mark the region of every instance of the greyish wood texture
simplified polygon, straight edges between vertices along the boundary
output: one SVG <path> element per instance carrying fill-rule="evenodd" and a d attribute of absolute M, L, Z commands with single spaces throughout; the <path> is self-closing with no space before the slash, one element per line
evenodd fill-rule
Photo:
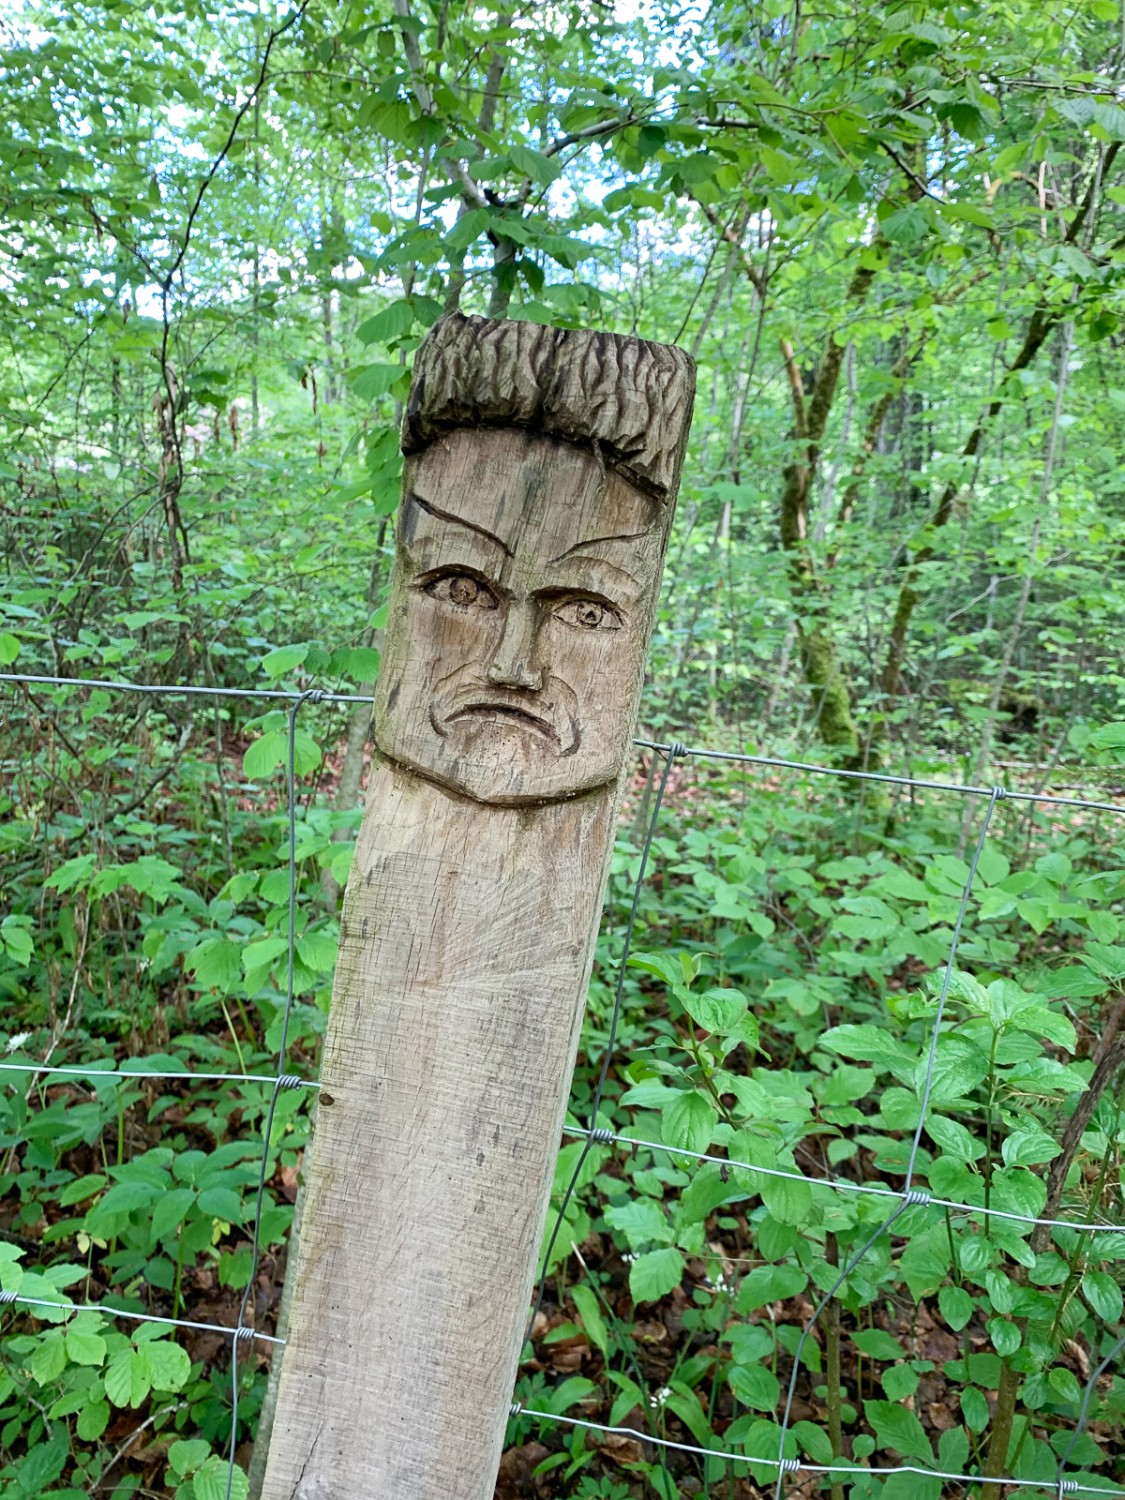
<path fill-rule="evenodd" d="M 407 457 L 385 655 L 375 698 L 375 761 L 344 912 L 293 1306 L 263 1493 L 264 1500 L 487 1500 L 492 1497 L 565 1109 L 694 386 L 692 363 L 680 351 L 630 338 L 455 316 L 439 323 L 419 353 L 402 436 Z"/>

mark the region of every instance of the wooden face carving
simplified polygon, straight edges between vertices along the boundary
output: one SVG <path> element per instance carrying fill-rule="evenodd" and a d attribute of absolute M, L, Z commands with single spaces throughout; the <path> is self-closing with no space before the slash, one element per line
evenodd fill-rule
<path fill-rule="evenodd" d="M 614 472 L 606 473 L 590 452 L 549 437 L 508 429 L 454 431 L 406 463 L 396 569 L 375 708 L 375 742 L 386 756 L 480 802 L 511 805 L 557 800 L 615 781 L 622 767 L 631 737 L 667 523 L 663 509 Z"/>

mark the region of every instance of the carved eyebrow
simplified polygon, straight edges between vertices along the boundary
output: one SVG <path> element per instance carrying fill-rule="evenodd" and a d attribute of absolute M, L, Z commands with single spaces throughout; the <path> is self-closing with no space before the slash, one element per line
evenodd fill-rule
<path fill-rule="evenodd" d="M 501 549 L 508 558 L 514 555 L 512 549 L 498 537 L 483 527 L 438 507 L 412 491 L 409 496 L 409 500 L 435 519 L 462 527 L 481 537 Z"/>
<path fill-rule="evenodd" d="M 580 542 L 571 547 L 558 556 L 549 560 L 547 565 L 552 567 L 568 559 L 575 553 L 584 549 L 612 542 L 622 542 L 639 540 L 649 535 L 648 530 L 635 533 L 619 534 L 594 538 Z"/>

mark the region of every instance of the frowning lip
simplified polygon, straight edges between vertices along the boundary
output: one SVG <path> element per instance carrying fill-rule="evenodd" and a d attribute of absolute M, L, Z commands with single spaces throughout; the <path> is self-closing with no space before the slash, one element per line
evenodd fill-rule
<path fill-rule="evenodd" d="M 448 725 L 466 720 L 477 720 L 492 721 L 502 725 L 511 725 L 529 730 L 558 745 L 559 734 L 549 719 L 526 708 L 505 701 L 485 700 L 465 704 L 446 717 L 444 723 Z"/>

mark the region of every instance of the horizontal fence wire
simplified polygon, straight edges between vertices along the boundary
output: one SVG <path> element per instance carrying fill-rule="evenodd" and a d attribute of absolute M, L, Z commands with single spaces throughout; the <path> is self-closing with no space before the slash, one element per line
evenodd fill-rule
<path fill-rule="evenodd" d="M 84 1067 L 80 1066 L 39 1064 L 33 1061 L 0 1062 L 0 1071 L 37 1075 L 57 1075 L 77 1077 L 92 1082 L 102 1079 L 111 1079 L 116 1081 L 155 1080 L 198 1082 L 221 1082 L 275 1084 L 279 1081 L 275 1075 L 202 1072 L 191 1070 L 179 1071 L 157 1070 L 103 1069 L 94 1064 Z M 283 1075 L 280 1079 L 282 1087 L 320 1089 L 320 1081 L 303 1078 L 297 1075 Z"/>
<path fill-rule="evenodd" d="M 1125 1491 L 1108 1487 L 1087 1485 L 1075 1480 L 1050 1480 L 1010 1477 L 988 1478 L 979 1474 L 964 1474 L 910 1464 L 871 1468 L 856 1464 L 819 1464 L 802 1460 L 758 1457 L 720 1449 L 711 1449 L 653 1436 L 639 1429 L 601 1424 L 584 1419 L 546 1412 L 514 1403 L 510 1413 L 513 1418 L 522 1415 L 606 1435 L 623 1436 L 660 1449 L 769 1469 L 781 1475 L 800 1473 L 861 1479 L 883 1479 L 899 1474 L 973 1485 L 983 1484 L 1048 1491 L 1060 1496 L 1085 1493 L 1101 1496 L 1105 1500 L 1118 1500 Z"/>
<path fill-rule="evenodd" d="M 1087 1493 L 1125 1500 L 1125 1490 L 1068 1479 L 1064 1473 L 1076 1440 L 1084 1432 L 1096 1383 L 1125 1349 L 1124 1335 L 1091 1374 L 1085 1386 L 1076 1423 L 1053 1480 L 955 1473 L 913 1464 L 871 1469 L 860 1464 L 813 1464 L 784 1456 L 803 1349 L 827 1305 L 874 1245 L 910 1208 L 927 1208 L 1092 1234 L 1125 1233 L 1125 1226 L 1029 1216 L 941 1198 L 912 1185 L 933 1086 L 937 1045 L 973 883 L 997 803 L 1007 800 L 1124 815 L 1125 805 L 1100 800 L 854 770 L 789 759 L 637 739 L 636 746 L 662 754 L 665 762 L 633 888 L 609 1034 L 588 1127 L 566 1126 L 563 1134 L 584 1138 L 584 1147 L 562 1199 L 544 1258 L 545 1268 L 589 1149 L 598 1144 L 643 1148 L 726 1168 L 805 1182 L 809 1187 L 894 1200 L 897 1206 L 850 1257 L 801 1330 L 782 1416 L 777 1457 L 768 1458 L 673 1441 L 631 1428 L 610 1426 L 514 1404 L 511 1415 L 634 1439 L 662 1450 L 756 1466 L 776 1473 L 775 1500 L 782 1500 L 785 1477 L 800 1474 L 864 1478 L 910 1475 L 955 1483 L 1053 1491 L 1059 1496 Z M 928 1046 L 919 1122 L 912 1139 L 904 1186 L 901 1190 L 840 1179 L 816 1179 L 781 1168 L 769 1168 L 615 1132 L 596 1124 L 603 1090 L 612 1063 L 632 935 L 642 887 L 670 772 L 676 759 L 721 762 L 988 799 L 962 895 Z M 297 714 L 304 704 L 374 702 L 370 696 L 321 690 L 245 689 L 176 684 L 168 685 L 2 672 L 0 682 L 154 695 L 209 697 L 289 702 L 286 772 L 289 876 L 287 980 L 276 1072 L 268 1075 L 156 1070 L 3 1062 L 0 1071 L 22 1075 L 78 1076 L 91 1083 L 99 1078 L 264 1084 L 273 1088 L 265 1124 L 252 1238 L 251 1271 L 235 1327 L 126 1311 L 101 1303 L 73 1304 L 0 1292 L 0 1303 L 71 1313 L 82 1311 L 220 1334 L 231 1338 L 231 1426 L 226 1499 L 231 1500 L 237 1439 L 239 1345 L 255 1340 L 282 1347 L 285 1339 L 259 1332 L 246 1320 L 258 1264 L 270 1137 L 278 1098 L 283 1088 L 319 1088 L 319 1083 L 283 1071 L 294 999 L 296 923 L 296 799 L 295 742 Z M 540 1307 L 548 1275 L 544 1268 L 534 1307 Z"/>
<path fill-rule="evenodd" d="M 322 703 L 373 704 L 374 698 L 369 695 L 351 694 L 322 689 L 301 690 L 232 688 L 179 684 L 137 684 L 119 680 L 58 677 L 42 674 L 0 673 L 0 683 L 38 684 L 59 687 L 78 687 L 161 696 L 192 696 Z M 679 745 L 677 754 L 683 759 L 737 763 L 768 769 L 789 770 L 839 779 L 892 785 L 915 790 L 929 790 L 986 798 L 993 795 L 995 787 L 917 778 L 885 772 L 855 770 L 783 758 Z M 1010 800 L 1118 813 L 1125 813 L 1125 805 L 1102 800 L 1066 797 L 1041 791 L 1031 792 L 1003 787 L 1003 795 Z M 633 742 L 637 747 L 667 754 L 671 745 L 638 737 Z"/>

